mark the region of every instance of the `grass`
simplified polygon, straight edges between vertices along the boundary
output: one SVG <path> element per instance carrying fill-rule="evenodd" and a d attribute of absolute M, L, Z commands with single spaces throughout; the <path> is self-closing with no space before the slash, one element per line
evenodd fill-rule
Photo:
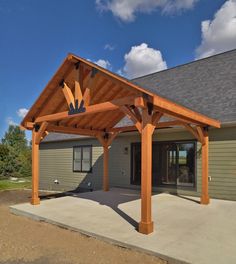
<path fill-rule="evenodd" d="M 24 178 L 25 182 L 20 182 L 8 180 L 0 180 L 0 190 L 16 189 L 31 188 L 31 181 L 29 179 L 25 179 Z"/>

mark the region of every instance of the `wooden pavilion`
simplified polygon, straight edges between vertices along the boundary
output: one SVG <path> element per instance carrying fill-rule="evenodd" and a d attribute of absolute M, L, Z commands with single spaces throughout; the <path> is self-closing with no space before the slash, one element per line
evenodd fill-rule
<path fill-rule="evenodd" d="M 36 206 L 40 203 L 38 187 L 39 183 L 39 144 L 46 135 L 51 132 L 77 134 L 95 137 L 99 140 L 103 147 L 103 190 L 108 192 L 109 188 L 108 161 L 109 157 L 109 147 L 116 136 L 121 132 L 138 130 L 141 136 L 141 220 L 139 224 L 139 232 L 146 234 L 153 232 L 153 224 L 151 211 L 152 179 L 152 134 L 156 128 L 164 128 L 178 126 L 182 126 L 188 130 L 202 145 L 202 183 L 201 204 L 209 204 L 208 185 L 208 129 L 210 126 L 220 128 L 220 122 L 203 115 L 148 91 L 117 75 L 91 62 L 77 56 L 69 54 L 23 120 L 21 124 L 25 129 L 32 130 L 32 196 L 31 203 Z M 133 123 L 133 126 L 119 127 L 117 125 L 124 117 L 128 117 Z M 162 116 L 167 116 L 170 121 L 160 122 Z"/>

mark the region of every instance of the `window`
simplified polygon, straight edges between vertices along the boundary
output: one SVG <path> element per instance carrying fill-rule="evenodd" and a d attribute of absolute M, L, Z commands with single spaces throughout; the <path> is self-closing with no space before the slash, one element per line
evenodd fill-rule
<path fill-rule="evenodd" d="M 195 171 L 196 149 L 196 142 L 180 141 L 178 142 L 153 142 L 152 155 L 152 186 L 163 186 L 165 185 L 170 186 L 195 187 Z M 140 185 L 141 181 L 141 143 L 133 143 L 132 146 L 132 163 L 131 184 L 135 184 Z"/>
<path fill-rule="evenodd" d="M 91 172 L 92 170 L 92 146 L 77 146 L 73 148 L 73 171 L 76 172 Z"/>

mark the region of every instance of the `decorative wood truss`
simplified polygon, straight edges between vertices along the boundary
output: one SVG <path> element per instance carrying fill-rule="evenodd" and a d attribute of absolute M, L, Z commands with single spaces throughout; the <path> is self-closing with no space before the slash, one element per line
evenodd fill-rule
<path fill-rule="evenodd" d="M 104 177 L 103 179 L 105 192 L 109 189 L 108 180 L 108 152 L 109 146 L 117 134 L 128 131 L 137 131 L 141 134 L 143 159 L 142 157 L 142 187 L 141 185 L 142 215 L 139 230 L 143 233 L 148 233 L 152 232 L 153 226 L 151 219 L 151 209 L 150 205 L 151 195 L 151 139 L 155 128 L 183 127 L 193 135 L 202 144 L 203 148 L 202 156 L 205 160 L 203 163 L 203 188 L 202 203 L 206 205 L 209 201 L 208 192 L 208 182 L 206 178 L 208 177 L 208 126 L 220 128 L 220 122 L 152 93 L 113 73 L 79 57 L 69 54 L 61 66 L 43 91 L 22 122 L 20 126 L 33 131 L 33 157 L 38 158 L 38 146 L 42 139 L 51 132 L 77 134 L 95 137 L 99 140 L 103 147 L 104 151 Z M 34 158 L 33 163 L 33 183 L 32 204 L 39 204 L 37 188 L 38 180 L 38 167 Z M 133 126 L 119 127 L 117 125 L 125 116 L 133 122 Z M 163 117 L 167 117 L 170 121 L 160 121 Z"/>

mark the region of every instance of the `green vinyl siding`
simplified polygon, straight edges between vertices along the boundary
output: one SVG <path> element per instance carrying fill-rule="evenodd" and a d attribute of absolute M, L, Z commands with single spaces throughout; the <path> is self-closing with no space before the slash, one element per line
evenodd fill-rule
<path fill-rule="evenodd" d="M 50 143 L 44 143 L 40 145 L 40 189 L 67 190 L 71 190 L 75 189 L 79 186 L 85 188 L 87 187 L 87 183 L 91 181 L 93 189 L 102 189 L 103 160 L 102 155 L 103 150 L 96 139 L 89 139 L 87 138 L 74 141 L 70 141 Z M 225 199 L 236 200 L 236 127 L 232 128 L 228 128 L 214 129 L 209 132 L 210 137 L 209 148 L 209 175 L 212 179 L 209 183 L 209 192 L 211 197 Z M 127 133 L 126 135 L 122 134 L 114 140 L 109 153 L 109 176 L 110 186 L 133 188 L 141 188 L 130 184 L 131 162 L 131 144 L 135 142 L 140 142 L 140 135 L 133 133 Z M 73 146 L 78 146 L 81 145 L 92 145 L 92 173 L 83 173 L 73 172 Z M 186 188 L 180 187 L 176 188 L 160 187 L 153 188 L 153 191 L 168 192 L 180 195 L 188 195 L 199 196 L 201 193 L 201 144 L 197 143 L 196 182 L 196 188 Z M 190 133 L 183 131 L 176 132 L 172 131 L 160 130 L 153 135 L 153 141 L 194 140 Z M 59 184 L 53 183 L 57 179 Z"/>

